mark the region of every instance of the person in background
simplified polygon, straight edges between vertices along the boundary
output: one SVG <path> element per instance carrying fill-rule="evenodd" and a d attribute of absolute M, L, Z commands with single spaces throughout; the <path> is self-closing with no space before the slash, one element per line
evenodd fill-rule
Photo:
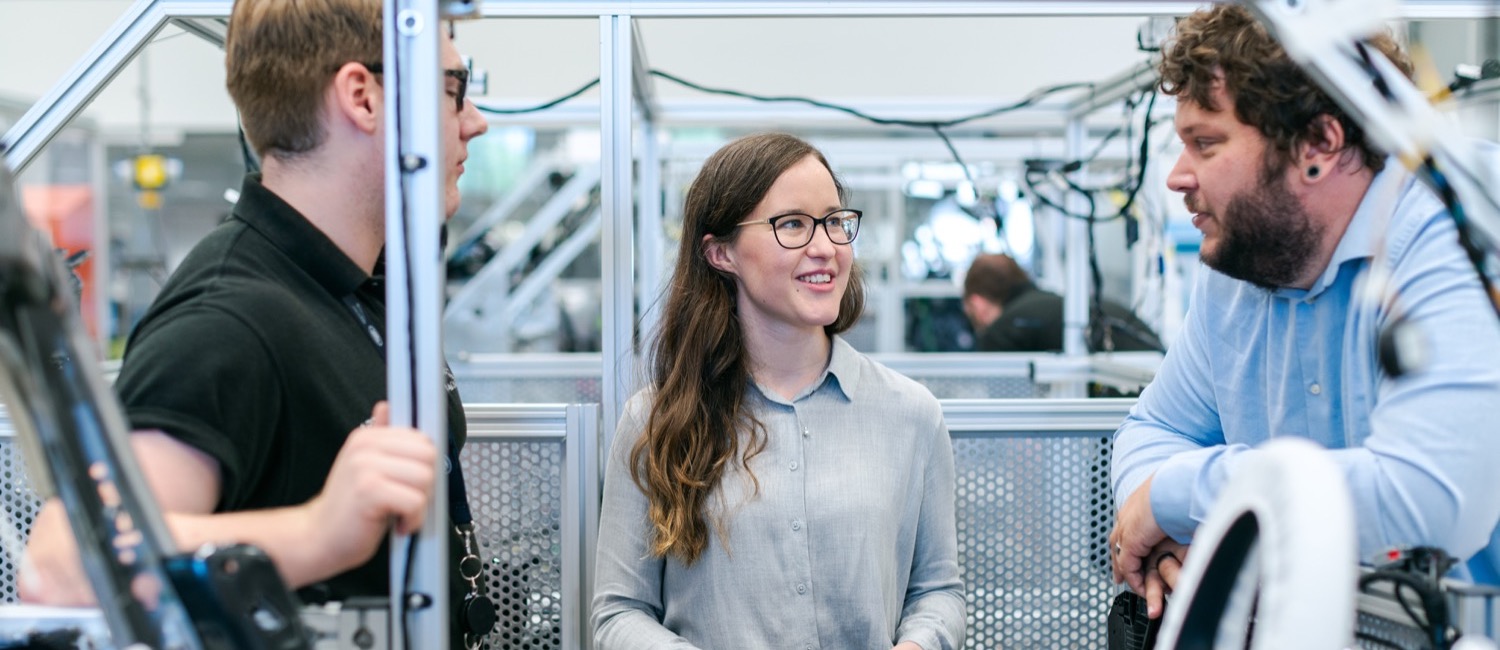
<path fill-rule="evenodd" d="M 1500 325 L 1441 201 L 1373 146 L 1359 125 L 1290 60 L 1283 49 L 1243 6 L 1219 5 L 1193 13 L 1179 22 L 1160 60 L 1161 89 L 1179 101 L 1174 123 L 1185 147 L 1167 181 L 1181 194 L 1203 238 L 1203 262 L 1182 333 L 1114 438 L 1112 475 L 1119 516 L 1111 537 L 1115 576 L 1146 596 L 1151 617 L 1158 616 L 1191 541 L 1245 452 L 1277 436 L 1302 436 L 1327 447 L 1346 475 L 1354 502 L 1360 554 L 1368 559 L 1393 546 L 1437 546 L 1462 561 L 1458 576 L 1500 585 L 1500 493 L 1493 474 L 1500 465 L 1500 434 L 1494 423 L 1494 406 L 1500 403 Z M 1426 362 L 1397 377 L 1381 371 L 1378 337 L 1399 321 L 1419 330 L 1428 347 Z M 1409 71 L 1409 63 L 1393 37 L 1373 38 L 1370 51 Z M 1387 289 L 1374 301 L 1359 290 L 1372 264 L 1389 271 Z"/>
<path fill-rule="evenodd" d="M 974 259 L 965 276 L 963 286 L 963 307 L 975 331 L 975 349 L 984 352 L 1059 352 L 1063 350 L 1064 306 L 1062 297 L 1037 287 L 1013 258 L 1003 254 L 981 254 Z M 1093 318 L 1087 334 L 1092 351 L 1161 351 L 1163 347 L 1157 335 L 1128 308 L 1108 299 L 1100 301 L 1101 317 Z"/>
<path fill-rule="evenodd" d="M 595 647 L 603 650 L 682 648 L 881 648 L 955 650 L 965 643 L 965 600 L 958 570 L 953 452 L 939 403 L 925 388 L 858 353 L 838 335 L 860 319 L 864 289 L 851 244 L 860 229 L 861 214 L 845 206 L 843 189 L 820 152 L 794 136 L 773 133 L 748 136 L 730 143 L 709 158 L 686 194 L 681 245 L 660 328 L 655 332 L 651 384 L 628 402 L 609 453 L 601 514 L 592 620 Z"/>

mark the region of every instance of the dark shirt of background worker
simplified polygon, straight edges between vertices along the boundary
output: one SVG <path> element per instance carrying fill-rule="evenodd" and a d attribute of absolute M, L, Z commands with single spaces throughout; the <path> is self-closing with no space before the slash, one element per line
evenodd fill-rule
<path fill-rule="evenodd" d="M 966 275 L 963 288 L 963 307 L 976 333 L 975 350 L 985 352 L 1060 352 L 1063 348 L 1063 298 L 1057 294 L 1039 289 L 1011 257 L 1001 254 L 982 254 L 975 258 Z M 1155 333 L 1128 308 L 1109 300 L 1102 300 L 1099 309 L 1103 317 L 1091 317 L 1087 335 L 1090 351 L 1133 351 L 1162 350 L 1163 346 Z"/>

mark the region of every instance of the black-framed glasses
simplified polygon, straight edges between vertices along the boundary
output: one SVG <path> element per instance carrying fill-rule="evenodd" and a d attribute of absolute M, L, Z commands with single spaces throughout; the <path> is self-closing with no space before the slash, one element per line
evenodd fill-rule
<path fill-rule="evenodd" d="M 452 68 L 443 70 L 445 77 L 455 79 L 458 83 L 457 90 L 452 95 L 455 100 L 456 110 L 461 113 L 463 111 L 469 84 L 470 71 L 466 68 Z M 361 64 L 373 74 L 379 75 L 383 74 L 383 64 L 379 62 Z"/>
<path fill-rule="evenodd" d="M 757 224 L 770 224 L 778 244 L 787 249 L 799 249 L 809 244 L 812 240 L 817 225 L 821 223 L 831 242 L 840 245 L 850 244 L 858 234 L 862 214 L 860 210 L 846 209 L 838 209 L 820 218 L 800 213 L 783 214 L 766 220 L 756 220 L 741 222 L 737 226 Z"/>

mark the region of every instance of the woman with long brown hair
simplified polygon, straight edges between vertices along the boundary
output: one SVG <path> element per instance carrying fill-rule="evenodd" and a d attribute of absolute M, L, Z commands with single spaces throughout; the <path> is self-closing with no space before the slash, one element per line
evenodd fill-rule
<path fill-rule="evenodd" d="M 686 195 L 681 247 L 652 351 L 651 385 L 628 402 L 609 455 L 600 524 L 592 621 L 596 649 L 662 648 L 885 648 L 940 650 L 963 646 L 965 605 L 957 561 L 952 449 L 939 405 L 926 389 L 863 356 L 836 335 L 854 325 L 862 312 L 863 286 L 852 248 L 862 215 L 844 205 L 844 192 L 821 153 L 795 136 L 771 133 L 738 138 L 708 158 Z"/>

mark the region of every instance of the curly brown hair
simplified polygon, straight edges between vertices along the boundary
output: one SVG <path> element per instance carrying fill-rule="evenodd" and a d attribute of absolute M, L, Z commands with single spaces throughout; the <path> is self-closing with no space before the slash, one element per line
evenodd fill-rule
<path fill-rule="evenodd" d="M 1378 173 L 1384 166 L 1385 153 L 1370 144 L 1362 128 L 1289 57 L 1283 48 L 1244 6 L 1220 4 L 1188 15 L 1177 23 L 1173 38 L 1165 45 L 1159 66 L 1161 91 L 1169 95 L 1184 97 L 1208 110 L 1224 110 L 1213 102 L 1213 91 L 1221 82 L 1240 121 L 1255 128 L 1269 140 L 1267 167 L 1276 168 L 1292 161 L 1297 145 L 1320 140 L 1319 116 L 1327 115 L 1338 121 L 1344 132 L 1346 161 L 1357 152 L 1364 166 Z M 1411 62 L 1394 37 L 1388 31 L 1369 39 L 1368 43 L 1396 64 L 1408 78 L 1411 74 Z"/>

